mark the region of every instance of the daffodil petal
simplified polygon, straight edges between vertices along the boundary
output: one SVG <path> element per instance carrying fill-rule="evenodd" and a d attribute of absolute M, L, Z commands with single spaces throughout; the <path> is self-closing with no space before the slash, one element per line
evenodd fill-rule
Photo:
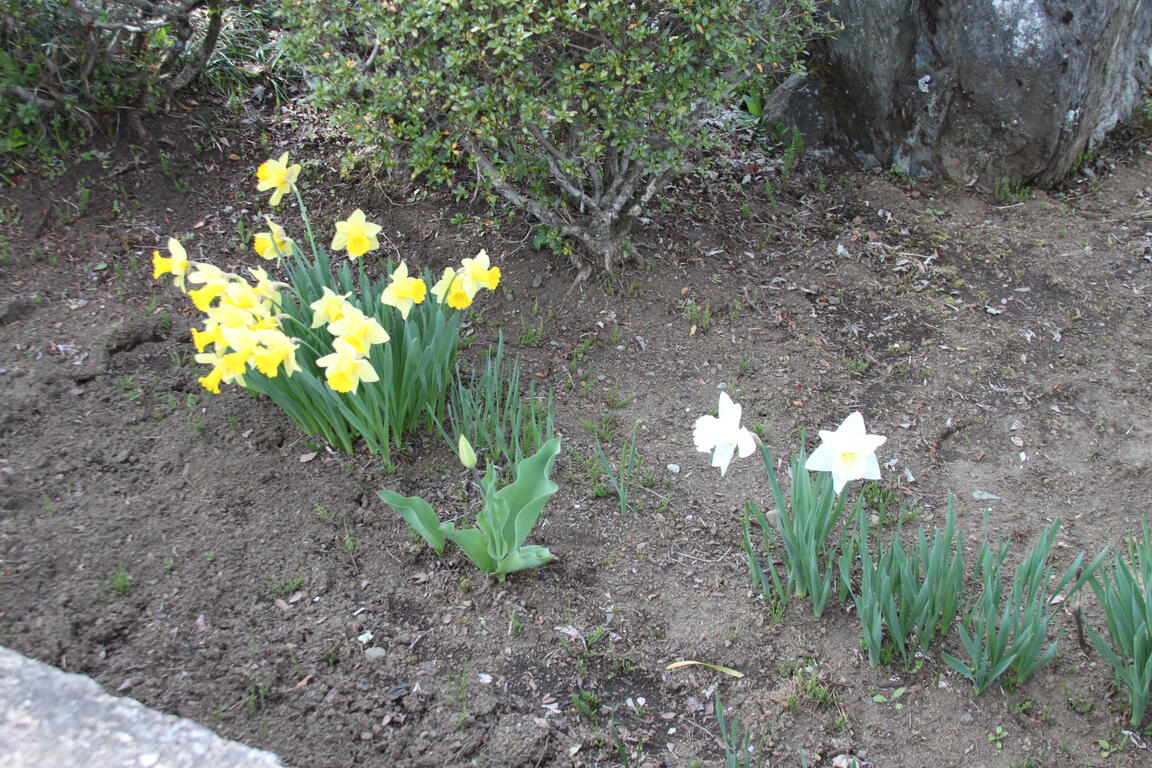
<path fill-rule="evenodd" d="M 697 451 L 704 452 L 709 452 L 719 443 L 718 430 L 720 423 L 716 417 L 710 415 L 706 415 L 698 418 L 695 424 L 693 435 L 694 443 Z"/>
<path fill-rule="evenodd" d="M 734 443 L 719 443 L 715 448 L 713 452 L 711 465 L 720 469 L 723 477 L 733 456 L 736 446 Z"/>
<path fill-rule="evenodd" d="M 745 458 L 749 456 L 755 451 L 756 445 L 754 436 L 745 428 L 741 428 L 738 435 L 737 444 L 738 454 L 741 458 Z"/>

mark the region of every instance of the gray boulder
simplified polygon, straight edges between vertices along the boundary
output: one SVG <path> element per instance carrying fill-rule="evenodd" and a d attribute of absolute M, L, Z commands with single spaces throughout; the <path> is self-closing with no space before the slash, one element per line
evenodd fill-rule
<path fill-rule="evenodd" d="M 796 121 L 812 143 L 846 150 L 861 162 L 896 167 L 913 176 L 934 175 L 989 190 L 1002 183 L 1047 187 L 1057 182 L 1120 121 L 1131 115 L 1152 72 L 1152 0 L 842 0 L 830 8 L 844 30 L 814 47 L 808 78 L 792 78 L 774 96 L 769 107 L 775 120 Z"/>

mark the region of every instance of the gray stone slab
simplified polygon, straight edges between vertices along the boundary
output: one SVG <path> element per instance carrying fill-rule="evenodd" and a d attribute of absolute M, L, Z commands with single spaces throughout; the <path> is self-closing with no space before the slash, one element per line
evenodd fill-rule
<path fill-rule="evenodd" d="M 188 720 L 158 712 L 131 699 L 111 696 L 89 677 L 63 672 L 0 646 L 0 768 L 201 768 L 208 766 L 223 768 L 285 768 L 276 755 L 223 739 L 211 731 Z"/>

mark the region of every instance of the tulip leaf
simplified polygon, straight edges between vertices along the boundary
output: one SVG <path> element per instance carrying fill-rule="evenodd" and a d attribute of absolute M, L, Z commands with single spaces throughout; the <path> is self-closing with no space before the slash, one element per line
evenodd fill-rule
<path fill-rule="evenodd" d="M 481 482 L 482 507 L 476 518 L 476 527 L 457 530 L 452 522 L 441 523 L 434 510 L 424 500 L 417 497 L 405 497 L 391 491 L 379 491 L 381 499 L 399 513 L 425 541 L 439 553 L 443 552 L 446 541 L 452 541 L 481 570 L 495 575 L 502 581 L 508 573 L 535 567 L 557 559 L 545 546 L 523 545 L 544 505 L 559 487 L 548 477 L 560 448 L 560 441 L 556 437 L 542 445 L 535 455 L 518 463 L 515 482 L 497 491 L 495 472 L 491 465 Z"/>
<path fill-rule="evenodd" d="M 467 557 L 481 570 L 487 573 L 493 573 L 496 569 L 496 564 L 489 554 L 488 545 L 485 535 L 480 529 L 476 528 L 457 530 L 448 522 L 443 529 L 443 534 L 464 552 Z"/>
<path fill-rule="evenodd" d="M 552 468 L 560 449 L 560 438 L 553 438 L 545 443 L 534 455 L 518 463 L 514 482 L 497 492 L 496 496 L 506 503 L 513 519 L 507 522 L 513 526 L 510 535 L 514 537 L 516 547 L 526 540 L 547 501 L 557 492 L 559 486 L 549 478 Z"/>
<path fill-rule="evenodd" d="M 386 490 L 377 492 L 380 498 L 404 518 L 408 523 L 438 554 L 442 554 L 445 546 L 445 532 L 442 528 L 439 518 L 429 504 L 419 497 L 405 497 L 392 491 Z"/>
<path fill-rule="evenodd" d="M 693 660 L 683 660 L 666 665 L 666 670 L 672 670 L 688 666 L 698 665 L 716 671 L 729 675 L 736 678 L 743 678 L 745 674 L 726 666 L 704 662 Z"/>
<path fill-rule="evenodd" d="M 499 580 L 503 581 L 506 574 L 539 566 L 557 559 L 547 548 L 535 545 L 529 545 L 520 548 L 502 559 L 496 567 L 495 574 Z"/>
<path fill-rule="evenodd" d="M 514 516 L 506 501 L 497 495 L 493 494 L 485 497 L 485 504 L 477 516 L 477 525 L 484 534 L 487 544 L 487 550 L 492 560 L 498 562 L 524 542 L 514 540 Z"/>

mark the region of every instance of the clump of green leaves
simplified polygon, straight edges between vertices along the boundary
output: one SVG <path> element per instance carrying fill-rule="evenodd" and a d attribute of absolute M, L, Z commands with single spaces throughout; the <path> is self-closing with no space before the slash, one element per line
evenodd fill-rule
<path fill-rule="evenodd" d="M 737 0 L 556 0 L 528 3 L 517 0 L 477 0 L 466 3 L 421 0 L 364 4 L 353 0 L 305 0 L 285 5 L 287 55 L 304 66 L 314 86 L 313 97 L 352 138 L 385 151 L 374 155 L 386 163 L 401 163 L 431 184 L 452 184 L 459 195 L 468 194 L 461 171 L 469 167 L 487 190 L 522 209 L 553 231 L 578 242 L 583 251 L 571 257 L 587 276 L 596 260 L 609 272 L 630 255 L 627 239 L 631 223 L 672 176 L 688 166 L 689 155 L 711 139 L 700 118 L 731 98 L 734 87 L 763 88 L 798 63 L 805 42 L 825 30 L 813 0 L 784 0 L 751 4 Z"/>
<path fill-rule="evenodd" d="M 493 574 L 502 582 L 509 573 L 542 565 L 556 558 L 546 547 L 524 544 L 548 500 L 559 488 L 549 477 L 560 448 L 560 438 L 553 438 L 544 444 L 536 454 L 518 463 L 514 482 L 498 490 L 495 466 L 490 463 L 481 483 L 482 508 L 477 515 L 475 527 L 457 530 L 453 521 L 443 522 L 429 504 L 420 497 L 406 497 L 388 490 L 378 492 L 381 499 L 395 510 L 438 553 L 443 553 L 447 540 L 455 543 L 480 570 Z"/>
<path fill-rule="evenodd" d="M 608 479 L 619 501 L 619 509 L 621 516 L 627 516 L 630 506 L 631 492 L 635 486 L 641 462 L 641 458 L 636 450 L 636 440 L 639 421 L 632 427 L 630 439 L 623 448 L 617 467 L 615 471 L 598 436 L 596 447 L 596 455 L 601 468 Z"/>
<path fill-rule="evenodd" d="M 1089 627 L 1090 637 L 1097 650 L 1111 667 L 1118 683 L 1127 688 L 1130 702 L 1130 726 L 1139 727 L 1144 720 L 1152 690 L 1152 537 L 1145 519 L 1142 539 L 1130 538 L 1127 561 L 1121 554 L 1115 554 L 1109 566 L 1093 577 L 1090 584 L 1106 615 L 1108 639 Z"/>
<path fill-rule="evenodd" d="M 122 596 L 128 593 L 134 584 L 134 580 L 127 570 L 123 565 L 119 565 L 116 569 L 105 577 L 106 585 L 109 591 L 113 594 L 118 596 Z"/>
<path fill-rule="evenodd" d="M 916 547 L 906 553 L 899 538 L 879 548 L 878 557 L 874 560 L 868 550 L 868 524 L 866 515 L 860 515 L 859 558 L 861 569 L 859 587 L 854 593 L 854 599 L 864 632 L 863 638 L 871 666 L 879 665 L 886 637 L 908 666 L 916 650 L 927 650 L 934 639 L 948 633 L 957 614 L 962 594 L 964 577 L 962 551 L 963 533 L 956 530 L 954 513 L 950 502 L 944 529 L 935 531 L 930 539 L 923 528 L 919 529 Z M 847 584 L 849 579 L 847 558 L 841 558 L 842 577 Z"/>
<path fill-rule="evenodd" d="M 783 546 L 787 567 L 787 582 L 798 599 L 810 598 L 815 616 L 820 617 L 832 597 L 834 586 L 839 593 L 840 581 L 836 566 L 838 554 L 846 549 L 846 531 L 842 528 L 839 538 L 833 540 L 832 533 L 843 517 L 847 496 L 835 494 L 832 475 L 827 472 L 819 472 L 815 481 L 805 467 L 807 453 L 803 448 L 793 457 L 791 467 L 792 484 L 790 498 L 786 499 L 773 470 L 770 452 L 762 446 L 761 451 L 778 513 L 777 531 Z M 763 591 L 778 595 L 783 583 L 769 560 L 769 581 L 765 581 L 765 573 L 751 546 L 749 534 L 745 532 L 745 549 L 753 579 Z M 769 531 L 774 531 L 757 505 L 749 501 L 748 508 L 763 530 L 767 541 Z M 859 517 L 862 507 L 862 496 L 857 499 L 854 514 Z"/>
<path fill-rule="evenodd" d="M 1052 598 L 1059 594 L 1067 598 L 1083 585 L 1096 571 L 1103 561 L 1106 551 L 1097 556 L 1092 563 L 1082 569 L 1085 553 L 1080 553 L 1055 584 L 1049 585 L 1055 572 L 1047 563 L 1059 524 L 1056 520 L 1044 532 L 1015 572 L 1008 595 L 1003 590 L 1003 566 L 1009 550 L 1007 543 L 1002 543 L 993 551 L 986 538 L 977 557 L 983 590 L 959 628 L 961 643 L 967 657 L 966 661 L 947 654 L 943 657 L 949 665 L 973 683 L 974 693 L 978 695 L 1007 672 L 1010 685 L 1018 685 L 1056 655 L 1059 638 L 1048 645 L 1048 628 L 1057 609 Z"/>
<path fill-rule="evenodd" d="M 752 768 L 763 763 L 755 753 L 751 732 L 746 726 L 742 728 L 738 717 L 726 715 L 718 690 L 715 695 L 715 711 L 720 734 L 720 741 L 723 745 L 725 757 L 724 768 Z"/>
<path fill-rule="evenodd" d="M 458 369 L 446 405 L 448 430 L 440 429 L 443 437 L 453 449 L 458 442 L 450 435 L 466 435 L 477 451 L 494 458 L 504 466 L 510 466 L 535 452 L 554 435 L 552 394 L 537 393 L 535 382 L 530 379 L 526 392 L 522 392 L 520 359 L 505 360 L 502 334 L 494 349 L 489 350 L 482 369 L 466 375 Z"/>

